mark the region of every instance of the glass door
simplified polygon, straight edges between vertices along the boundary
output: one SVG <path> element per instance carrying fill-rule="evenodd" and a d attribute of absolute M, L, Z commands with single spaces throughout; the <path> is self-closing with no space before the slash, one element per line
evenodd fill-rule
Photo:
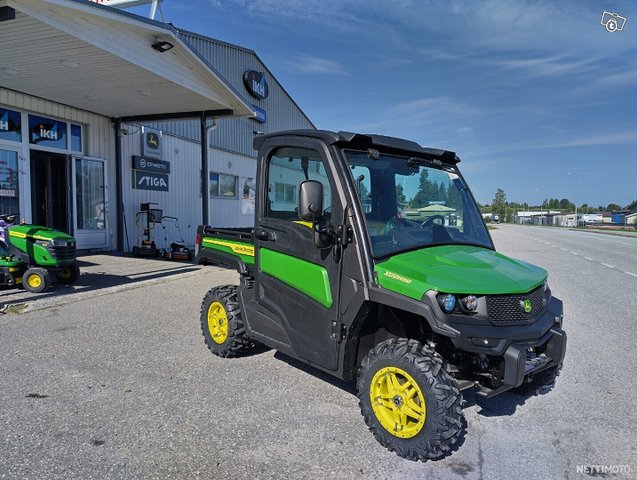
<path fill-rule="evenodd" d="M 108 236 L 109 227 L 108 223 L 106 166 L 104 160 L 96 158 L 82 157 L 72 157 L 75 194 L 74 198 L 75 208 L 75 235 L 77 239 L 79 248 L 85 249 L 96 248 L 104 248 L 108 246 Z"/>
<path fill-rule="evenodd" d="M 19 169 L 18 165 L 19 155 L 18 151 L 4 146 L 0 146 L 0 215 L 5 214 L 16 214 L 20 213 L 19 190 Z"/>

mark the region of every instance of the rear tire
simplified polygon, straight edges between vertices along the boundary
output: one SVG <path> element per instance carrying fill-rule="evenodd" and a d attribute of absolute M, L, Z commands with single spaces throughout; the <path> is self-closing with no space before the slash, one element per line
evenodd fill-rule
<path fill-rule="evenodd" d="M 214 288 L 207 292 L 202 303 L 200 318 L 202 332 L 207 346 L 213 354 L 221 357 L 230 358 L 239 356 L 250 350 L 255 345 L 246 334 L 237 297 L 237 285 L 226 285 Z"/>
<path fill-rule="evenodd" d="M 60 271 L 56 273 L 56 279 L 61 283 L 65 285 L 71 285 L 77 282 L 80 275 L 80 271 L 79 267 L 75 264 L 73 264 L 60 270 Z"/>
<path fill-rule="evenodd" d="M 442 358 L 434 351 L 416 341 L 404 339 L 388 339 L 372 349 L 362 362 L 357 383 L 359 403 L 365 422 L 379 443 L 403 458 L 422 461 L 439 458 L 447 454 L 460 435 L 463 427 L 462 395 L 455 380 L 444 371 Z"/>
<path fill-rule="evenodd" d="M 40 293 L 49 288 L 52 284 L 52 279 L 50 274 L 45 268 L 33 267 L 28 269 L 27 269 L 22 278 L 23 285 L 26 290 L 33 293 Z"/>

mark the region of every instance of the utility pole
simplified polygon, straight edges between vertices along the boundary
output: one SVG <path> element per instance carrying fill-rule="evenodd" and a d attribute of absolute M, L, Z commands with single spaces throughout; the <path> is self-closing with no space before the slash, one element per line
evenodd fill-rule
<path fill-rule="evenodd" d="M 575 228 L 579 227 L 578 214 L 578 209 L 577 202 L 576 200 L 574 201 L 575 207 Z M 576 180 L 576 185 L 575 192 L 577 195 L 578 189 L 578 174 L 575 172 L 567 172 L 567 175 L 574 175 Z"/>

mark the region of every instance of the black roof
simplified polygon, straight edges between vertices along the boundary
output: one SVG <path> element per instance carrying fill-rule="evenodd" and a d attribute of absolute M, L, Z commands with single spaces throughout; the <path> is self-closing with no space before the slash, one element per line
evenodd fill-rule
<path fill-rule="evenodd" d="M 337 132 L 322 130 L 291 130 L 259 135 L 254 138 L 253 148 L 258 150 L 266 140 L 277 137 L 288 136 L 317 138 L 330 145 L 360 149 L 374 148 L 385 152 L 429 159 L 436 159 L 447 164 L 455 164 L 460 161 L 455 152 L 435 148 L 423 147 L 415 142 L 394 137 L 374 134 L 365 134 L 341 131 Z"/>

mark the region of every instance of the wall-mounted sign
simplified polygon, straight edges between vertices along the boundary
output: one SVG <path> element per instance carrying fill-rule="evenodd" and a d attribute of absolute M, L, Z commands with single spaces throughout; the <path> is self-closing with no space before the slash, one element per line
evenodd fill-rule
<path fill-rule="evenodd" d="M 254 70 L 249 70 L 244 73 L 243 78 L 244 84 L 249 93 L 256 98 L 260 99 L 264 99 L 268 97 L 269 91 L 269 87 L 265 78 L 264 73 L 258 72 Z"/>
<path fill-rule="evenodd" d="M 162 154 L 162 132 L 158 130 L 146 127 L 142 127 L 142 156 L 144 157 L 161 158 Z"/>
<path fill-rule="evenodd" d="M 133 165 L 132 169 L 143 171 L 166 174 L 170 173 L 170 162 L 155 159 L 151 159 L 139 156 L 132 156 Z"/>
<path fill-rule="evenodd" d="M 18 112 L 2 108 L 0 108 L 0 139 L 4 140 L 21 141 L 21 114 Z"/>
<path fill-rule="evenodd" d="M 255 105 L 252 105 L 253 110 L 256 114 L 256 116 L 252 119 L 260 123 L 266 123 L 267 119 L 267 114 L 265 110 Z"/>
<path fill-rule="evenodd" d="M 48 118 L 33 115 L 29 115 L 29 142 L 36 145 L 56 148 L 67 149 L 67 123 Z"/>
<path fill-rule="evenodd" d="M 169 176 L 165 174 L 132 170 L 132 180 L 133 188 L 142 190 L 165 191 L 169 191 Z"/>

